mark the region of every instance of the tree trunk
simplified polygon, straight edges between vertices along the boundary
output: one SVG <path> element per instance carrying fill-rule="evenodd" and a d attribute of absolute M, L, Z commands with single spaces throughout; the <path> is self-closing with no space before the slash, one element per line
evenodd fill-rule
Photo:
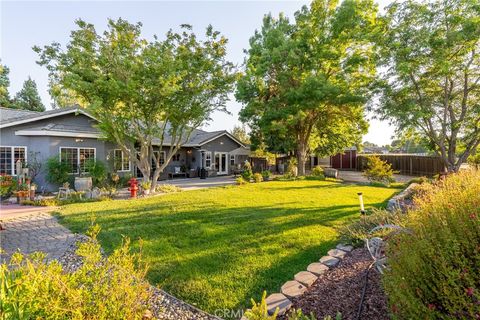
<path fill-rule="evenodd" d="M 301 142 L 303 143 L 299 143 L 296 154 L 297 154 L 297 171 L 298 176 L 305 176 L 305 169 L 307 154 L 307 150 L 306 143 Z"/>

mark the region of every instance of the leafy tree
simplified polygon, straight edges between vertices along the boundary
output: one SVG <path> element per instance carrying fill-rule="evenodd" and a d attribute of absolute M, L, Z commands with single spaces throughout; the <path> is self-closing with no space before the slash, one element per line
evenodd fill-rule
<path fill-rule="evenodd" d="M 0 64 L 0 106 L 3 107 L 10 107 L 10 98 L 8 88 L 10 84 L 9 77 L 9 69 L 7 66 Z"/>
<path fill-rule="evenodd" d="M 232 64 L 225 59 L 227 39 L 208 26 L 204 40 L 199 40 L 188 25 L 181 25 L 181 33 L 167 32 L 165 40 L 161 41 L 155 36 L 151 42 L 141 37 L 141 23 L 131 24 L 124 20 L 108 20 L 108 30 L 98 35 L 93 25 L 80 20 L 76 21 L 78 29 L 72 32 L 70 41 L 65 51 L 57 42 L 41 49 L 37 47 L 33 49 L 40 54 L 39 64 L 47 66 L 50 73 L 51 92 L 57 102 L 74 101 L 92 113 L 99 122 L 98 126 L 108 140 L 114 141 L 139 169 L 147 180 L 152 179 L 151 190 L 155 190 L 156 182 L 173 155 L 177 153 L 179 146 L 188 139 L 192 131 L 208 121 L 212 112 L 216 110 L 224 111 L 228 93 L 232 88 L 235 77 Z M 155 150 L 166 150 L 166 158 L 162 158 Z"/>
<path fill-rule="evenodd" d="M 424 2 L 420 3 L 412 0 L 397 2 L 388 7 L 384 20 L 384 29 L 379 38 L 381 65 L 385 71 L 382 76 L 380 104 L 377 110 L 384 119 L 391 119 L 400 130 L 413 128 L 427 138 L 434 151 L 442 158 L 449 172 L 458 171 L 460 166 L 477 147 L 480 143 L 480 57 L 478 53 L 480 49 L 480 7 L 477 0 L 455 0 Z"/>
<path fill-rule="evenodd" d="M 234 136 L 243 143 L 250 144 L 250 139 L 247 132 L 246 131 L 245 126 L 236 126 L 238 125 L 234 126 L 232 130 L 231 129 L 231 134 Z"/>
<path fill-rule="evenodd" d="M 250 40 L 250 46 L 245 64 L 245 71 L 237 86 L 236 98 L 245 105 L 240 114 L 242 121 L 247 122 L 252 129 L 252 141 L 254 148 L 264 142 L 269 151 L 286 152 L 294 150 L 297 157 L 299 175 L 304 175 L 306 158 L 312 152 L 321 155 L 331 154 L 359 142 L 361 134 L 366 132 L 367 124 L 363 116 L 363 109 L 368 96 L 367 86 L 371 83 L 375 75 L 370 34 L 375 26 L 376 8 L 372 1 L 368 0 L 355 1 L 347 0 L 339 4 L 337 0 L 314 0 L 310 8 L 304 7 L 296 14 L 296 24 L 292 23 L 281 14 L 277 19 L 269 15 L 264 17 L 262 29 L 256 32 Z"/>
<path fill-rule="evenodd" d="M 38 111 L 40 112 L 45 111 L 45 107 L 42 102 L 37 90 L 37 86 L 34 80 L 29 77 L 23 84 L 22 88 L 16 95 L 12 103 L 12 107 L 16 109 L 21 109 L 33 111 Z"/>

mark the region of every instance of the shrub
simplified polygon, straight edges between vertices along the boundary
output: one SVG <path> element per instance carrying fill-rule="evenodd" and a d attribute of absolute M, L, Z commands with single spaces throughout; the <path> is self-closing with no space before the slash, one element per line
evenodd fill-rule
<path fill-rule="evenodd" d="M 354 222 L 339 229 L 339 235 L 342 242 L 346 243 L 350 243 L 355 246 L 358 247 L 363 245 L 365 239 L 375 236 L 382 236 L 392 231 L 390 230 L 381 231 L 378 233 L 372 234 L 368 233 L 375 227 L 381 225 L 392 224 L 402 226 L 405 224 L 406 215 L 400 212 L 394 212 L 394 213 L 383 210 L 374 209 L 371 213 L 360 217 Z"/>
<path fill-rule="evenodd" d="M 247 183 L 243 177 L 237 177 L 235 181 L 237 185 L 243 185 Z"/>
<path fill-rule="evenodd" d="M 384 285 L 389 297 L 391 308 L 396 319 L 475 319 L 480 313 L 480 171 L 471 171 L 454 174 L 434 184 L 422 184 L 423 192 L 413 200 L 417 208 L 408 213 L 407 226 L 412 233 L 399 234 L 390 240 L 387 247 L 390 269 L 384 276 Z"/>
<path fill-rule="evenodd" d="M 14 254 L 9 264 L 1 264 L 0 269 L 0 314 L 3 319 L 141 319 L 146 310 L 147 303 L 149 296 L 149 285 L 144 279 L 146 271 L 146 267 L 139 254 L 131 254 L 129 240 L 125 238 L 122 246 L 114 251 L 108 258 L 102 258 L 100 246 L 96 240 L 99 228 L 95 227 L 88 232 L 92 239 L 87 242 L 80 244 L 77 252 L 83 259 L 83 264 L 75 271 L 70 273 L 64 272 L 61 265 L 55 260 L 49 263 L 44 262 L 45 255 L 41 253 L 35 253 L 29 257 L 23 256 L 19 253 Z"/>
<path fill-rule="evenodd" d="M 297 176 L 297 159 L 293 157 L 291 157 L 288 161 L 287 168 L 285 174 L 286 177 L 293 178 Z"/>
<path fill-rule="evenodd" d="M 260 173 L 256 173 L 254 174 L 253 175 L 253 179 L 255 183 L 259 183 L 263 181 L 263 178 L 261 174 Z"/>
<path fill-rule="evenodd" d="M 262 171 L 261 174 L 264 180 L 268 180 L 270 178 L 271 174 L 272 173 L 268 170 L 264 170 L 266 171 Z"/>
<path fill-rule="evenodd" d="M 386 161 L 382 161 L 378 156 L 370 156 L 367 160 L 367 168 L 364 172 L 364 174 L 368 179 L 369 181 L 387 184 L 387 185 L 395 181 L 393 177 L 394 171 L 391 167 L 391 164 L 387 163 Z"/>
<path fill-rule="evenodd" d="M 183 190 L 179 187 L 174 185 L 168 184 L 167 184 L 156 185 L 155 190 L 156 192 L 171 193 L 180 192 Z"/>
<path fill-rule="evenodd" d="M 107 178 L 107 169 L 105 165 L 102 161 L 91 159 L 85 163 L 85 167 L 86 171 L 91 178 L 92 176 L 92 181 L 93 185 L 98 187 L 103 185 Z"/>
<path fill-rule="evenodd" d="M 324 177 L 324 169 L 320 166 L 315 166 L 312 170 L 311 175 L 313 176 L 320 177 Z"/>
<path fill-rule="evenodd" d="M 243 177 L 245 181 L 249 182 L 252 179 L 253 175 L 252 168 L 250 162 L 246 161 L 243 167 L 242 177 Z"/>
<path fill-rule="evenodd" d="M 140 183 L 141 188 L 144 190 L 150 190 L 151 186 L 151 181 L 144 181 Z"/>
<path fill-rule="evenodd" d="M 70 174 L 71 170 L 70 166 L 65 162 L 61 162 L 58 155 L 47 159 L 46 168 L 47 173 L 46 178 L 47 182 L 51 183 L 55 185 L 60 186 L 67 182 L 71 182 L 72 178 Z"/>
<path fill-rule="evenodd" d="M 276 320 L 278 313 L 278 309 L 271 315 L 269 316 L 266 301 L 266 291 L 264 291 L 260 303 L 256 303 L 252 298 L 251 300 L 252 304 L 252 308 L 244 313 L 244 317 L 248 320 Z M 317 319 L 313 313 L 308 316 L 304 315 L 301 309 L 292 309 L 289 313 L 284 319 L 293 320 L 313 320 Z M 335 320 L 342 320 L 342 316 L 341 313 L 337 313 Z M 323 320 L 332 320 L 332 316 L 326 316 Z"/>
<path fill-rule="evenodd" d="M 15 189 L 16 191 L 17 185 L 17 180 L 12 177 L 12 176 L 4 174 L 0 174 L 0 200 L 8 199 L 12 194 Z"/>

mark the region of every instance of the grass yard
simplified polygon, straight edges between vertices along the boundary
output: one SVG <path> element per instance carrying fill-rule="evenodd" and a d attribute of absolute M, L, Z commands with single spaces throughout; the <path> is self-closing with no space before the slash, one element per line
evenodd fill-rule
<path fill-rule="evenodd" d="M 86 232 L 93 216 L 102 228 L 99 238 L 104 249 L 109 253 L 122 242 L 122 235 L 129 237 L 136 246 L 140 237 L 144 240 L 143 253 L 150 266 L 148 280 L 169 292 L 211 313 L 218 309 L 237 309 L 249 306 L 251 296 L 258 300 L 264 289 L 268 292 L 278 291 L 280 286 L 297 272 L 305 269 L 308 264 L 317 260 L 337 243 L 337 226 L 359 217 L 358 192 L 363 192 L 366 208 L 382 206 L 399 188 L 390 188 L 342 184 L 335 182 L 302 180 L 282 182 L 278 181 L 184 192 L 137 200 L 74 204 L 60 208 L 60 221 L 75 232 Z"/>

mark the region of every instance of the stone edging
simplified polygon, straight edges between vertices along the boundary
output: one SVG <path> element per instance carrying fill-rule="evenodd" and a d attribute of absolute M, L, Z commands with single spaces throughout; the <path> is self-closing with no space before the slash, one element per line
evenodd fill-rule
<path fill-rule="evenodd" d="M 388 201 L 386 210 L 390 211 L 394 211 L 398 209 L 402 210 L 405 209 L 403 204 L 401 203 L 403 202 L 405 198 L 409 197 L 412 193 L 414 188 L 418 186 L 420 184 L 416 183 L 411 183 L 410 185 L 398 194 L 393 197 Z"/>
<path fill-rule="evenodd" d="M 344 244 L 338 244 L 335 249 L 332 249 L 327 252 L 327 255 L 320 258 L 319 262 L 314 262 L 307 266 L 307 271 L 301 271 L 294 275 L 294 280 L 290 280 L 281 286 L 281 292 L 270 294 L 266 299 L 267 309 L 269 314 L 273 314 L 278 307 L 278 315 L 284 315 L 292 306 L 291 298 L 297 298 L 304 294 L 307 289 L 317 280 L 319 276 L 323 274 L 330 269 L 336 267 L 339 263 L 347 254 L 353 250 L 353 246 Z"/>

